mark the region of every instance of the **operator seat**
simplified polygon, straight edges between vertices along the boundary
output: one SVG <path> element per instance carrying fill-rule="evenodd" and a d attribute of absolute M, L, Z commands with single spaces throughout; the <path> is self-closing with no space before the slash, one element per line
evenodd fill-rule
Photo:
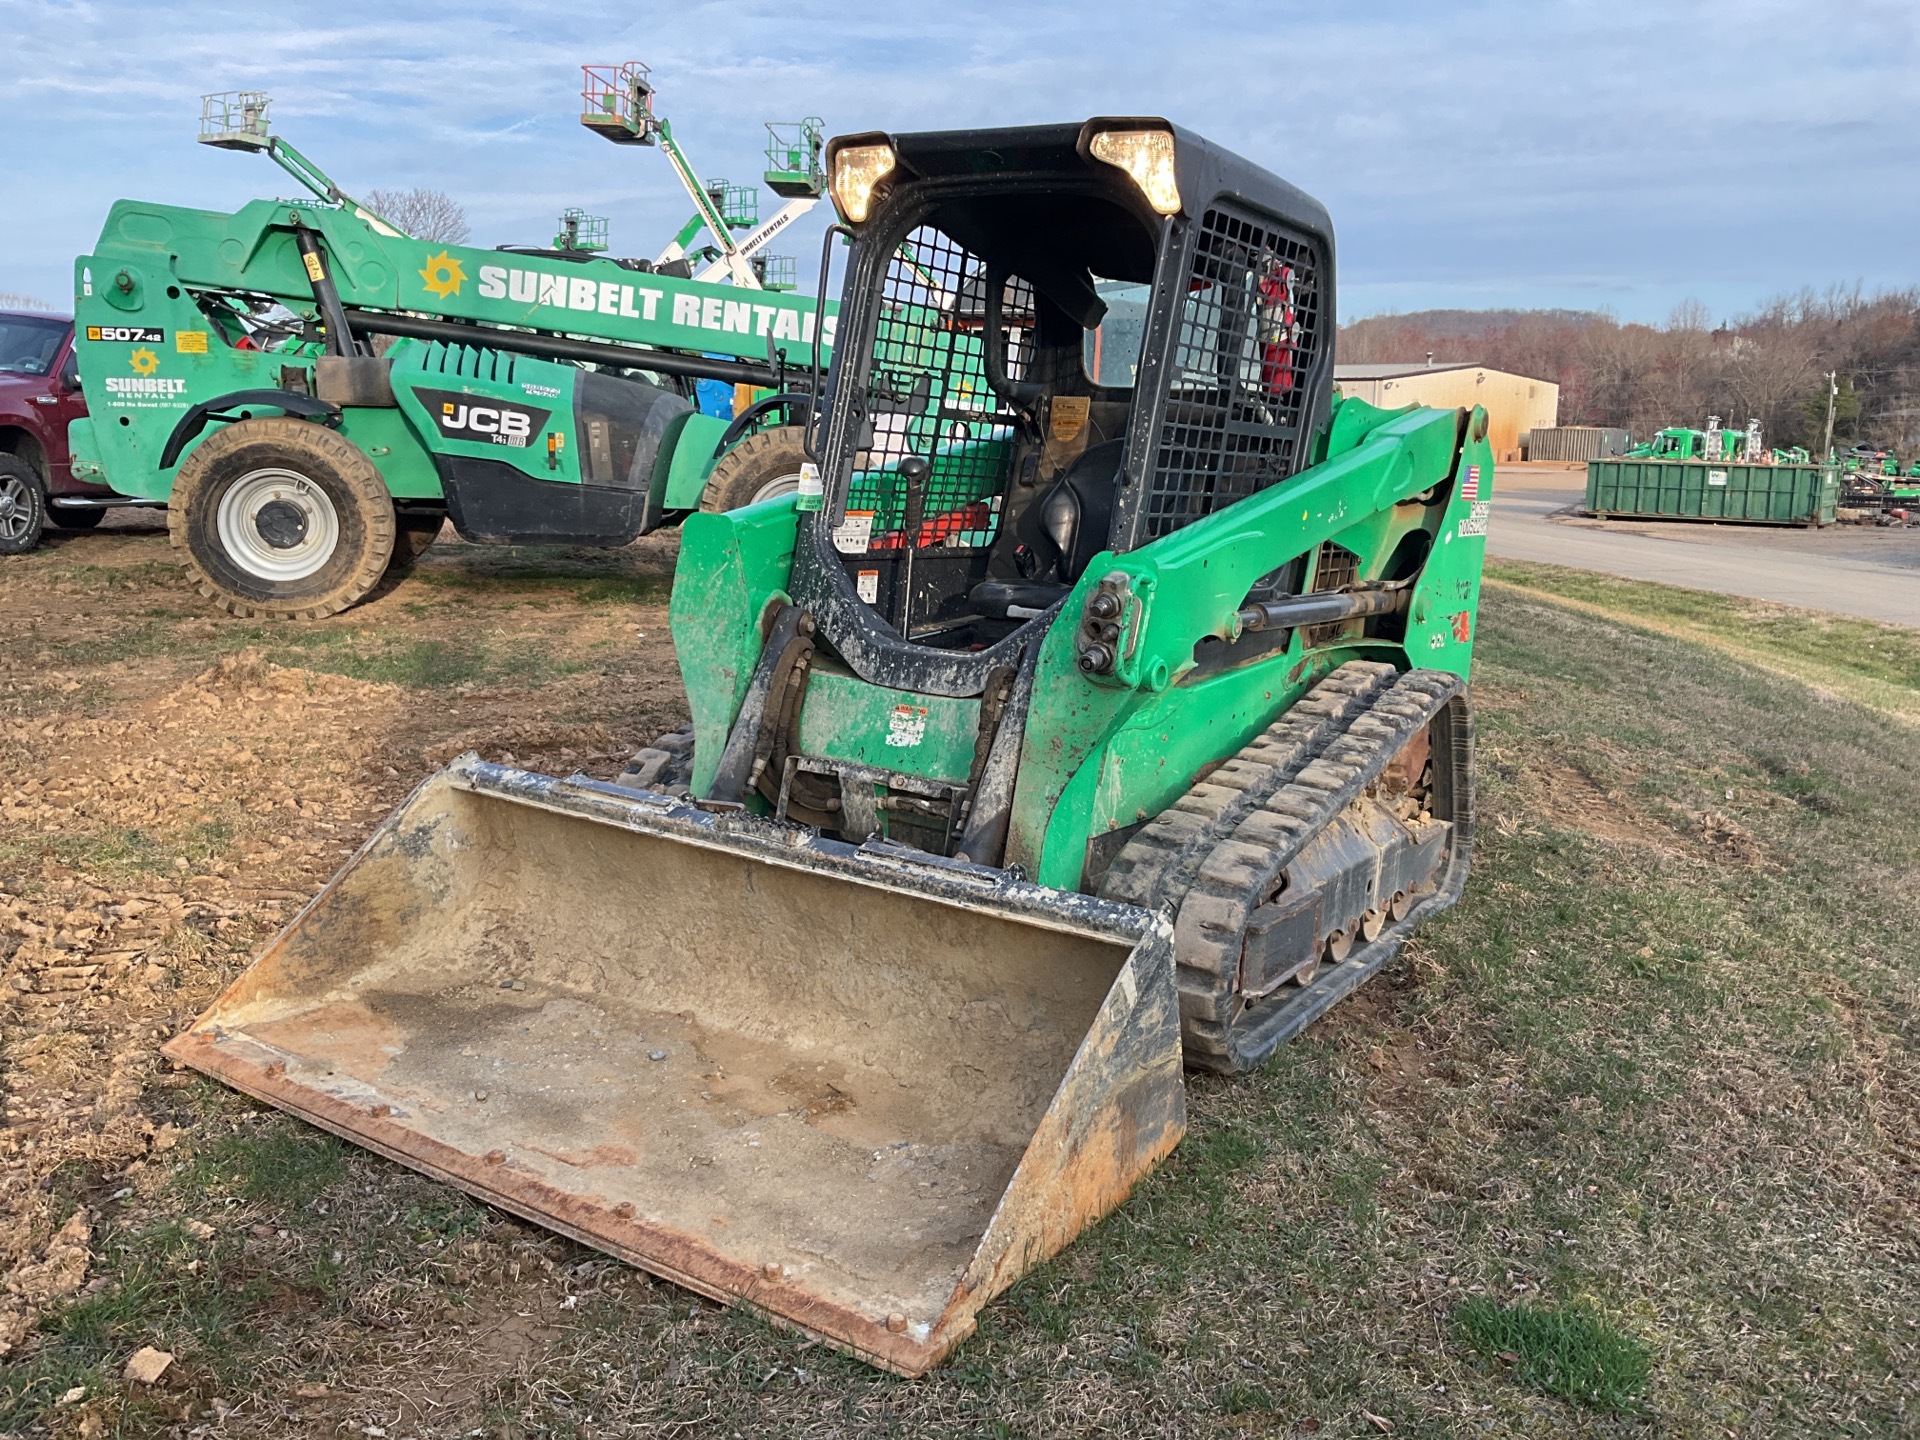
<path fill-rule="evenodd" d="M 1124 452 L 1124 440 L 1115 439 L 1091 447 L 1073 461 L 1041 497 L 1033 512 L 1039 524 L 1020 527 L 1032 542 L 1031 579 L 1015 581 L 990 579 L 974 585 L 968 601 L 977 614 L 1000 619 L 1033 618 L 1064 597 L 1098 554 L 1108 547 Z"/>
<path fill-rule="evenodd" d="M 1108 548 L 1124 453 L 1124 439 L 1114 439 L 1090 447 L 1071 464 L 1039 502 L 1041 532 L 1054 549 L 1051 557 L 1042 554 L 1041 574 L 1049 568 L 1048 559 L 1068 586 L 1078 581 L 1095 556 Z"/>

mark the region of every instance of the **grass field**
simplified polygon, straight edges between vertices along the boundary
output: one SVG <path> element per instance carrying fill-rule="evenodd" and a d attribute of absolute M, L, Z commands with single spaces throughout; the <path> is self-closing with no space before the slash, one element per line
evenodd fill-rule
<path fill-rule="evenodd" d="M 5 1014 L 12 1289 L 49 1290 L 0 1373 L 0 1432 L 65 1436 L 1120 1436 L 1893 1435 L 1920 1429 L 1920 781 L 1901 695 L 1920 685 L 1911 635 L 1774 610 L 1727 642 L 1730 612 L 1682 592 L 1507 565 L 1486 600 L 1476 666 L 1482 825 L 1468 897 L 1378 980 L 1251 1080 L 1192 1079 L 1190 1137 L 1122 1211 L 999 1301 L 946 1369 L 907 1383 L 616 1264 L 149 1058 L 272 927 L 270 899 L 167 910 L 163 896 L 199 877 L 303 893 L 448 744 L 617 769 L 613 739 L 672 721 L 661 577 L 669 556 L 591 566 L 436 549 L 422 583 L 311 635 L 239 636 L 131 562 L 80 569 L 74 544 L 11 584 L 57 582 L 98 607 L 120 587 L 127 624 L 45 678 L 46 628 L 12 642 L 5 759 L 14 774 L 60 770 L 62 715 L 108 726 L 190 711 L 192 675 L 249 645 L 236 685 L 317 687 L 339 728 L 248 744 L 266 760 L 347 756 L 331 785 L 265 817 L 206 781 L 160 819 L 133 826 L 77 808 L 0 837 L 0 923 L 17 916 L 10 978 L 78 890 L 149 895 L 171 916 L 127 974 L 154 978 L 152 1003 L 106 994 L 51 1006 L 47 961 Z M 122 1381 L 126 1357 L 145 1344 L 177 1356 L 157 1386 Z M 79 1213 L 84 1267 L 55 1233 Z M 298 849 L 309 824 L 332 826 L 326 847 Z"/>

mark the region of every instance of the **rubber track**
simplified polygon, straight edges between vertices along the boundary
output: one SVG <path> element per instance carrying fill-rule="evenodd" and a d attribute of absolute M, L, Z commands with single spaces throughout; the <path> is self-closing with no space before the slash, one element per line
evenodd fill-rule
<path fill-rule="evenodd" d="M 1101 896 L 1154 909 L 1181 900 L 1192 886 L 1207 855 L 1249 815 L 1302 772 L 1382 694 L 1399 674 L 1392 665 L 1356 660 L 1334 670 L 1265 731 L 1152 820 L 1117 855 L 1102 882 Z"/>
<path fill-rule="evenodd" d="M 1184 890 L 1168 890 L 1165 898 L 1177 900 L 1175 955 L 1188 1063 L 1200 1068 L 1238 1072 L 1263 1062 L 1275 1047 L 1360 982 L 1398 948 L 1415 923 L 1452 901 L 1456 893 L 1431 896 L 1378 940 L 1292 996 L 1269 1007 L 1253 1037 L 1240 1025 L 1246 1008 L 1235 990 L 1246 930 L 1254 910 L 1271 895 L 1279 879 L 1303 848 L 1380 777 L 1396 754 L 1466 689 L 1462 680 L 1445 672 L 1413 671 L 1362 701 L 1342 730 L 1254 805 L 1219 804 L 1221 816 L 1239 812 L 1230 832 L 1207 847 Z M 1169 831 L 1146 842 L 1157 851 L 1167 851 Z M 1346 717 L 1350 705 L 1343 690 L 1337 712 Z M 1163 869 L 1170 875 L 1186 869 L 1185 859 Z M 1294 709 L 1308 706 L 1326 682 Z M 1263 745 L 1272 729 L 1247 749 Z M 1145 829 L 1127 849 L 1147 838 Z M 1142 868 L 1137 857 L 1126 873 Z M 1463 848 L 1470 833 L 1457 836 Z"/>

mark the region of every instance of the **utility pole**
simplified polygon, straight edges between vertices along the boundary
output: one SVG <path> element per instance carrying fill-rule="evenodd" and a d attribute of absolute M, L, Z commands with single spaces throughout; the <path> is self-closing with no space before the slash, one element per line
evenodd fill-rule
<path fill-rule="evenodd" d="M 1838 388 L 1837 383 L 1837 371 L 1828 373 L 1827 378 L 1829 382 L 1829 402 L 1825 430 L 1825 439 L 1822 451 L 1822 464 L 1831 463 L 1833 435 Z"/>

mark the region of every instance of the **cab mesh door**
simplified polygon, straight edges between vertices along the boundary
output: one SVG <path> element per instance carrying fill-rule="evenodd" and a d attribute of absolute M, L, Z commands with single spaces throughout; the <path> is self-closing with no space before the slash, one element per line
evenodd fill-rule
<path fill-rule="evenodd" d="M 1319 255 L 1307 239 L 1264 219 L 1219 205 L 1205 212 L 1194 241 L 1162 430 L 1136 523 L 1135 544 L 1162 537 L 1297 472 L 1304 464 L 1311 418 L 1309 379 L 1323 345 Z"/>

